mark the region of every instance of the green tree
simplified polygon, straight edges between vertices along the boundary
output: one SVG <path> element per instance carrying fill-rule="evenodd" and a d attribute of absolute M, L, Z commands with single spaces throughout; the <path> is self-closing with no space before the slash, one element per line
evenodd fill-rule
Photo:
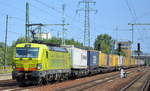
<path fill-rule="evenodd" d="M 66 41 L 66 45 L 74 45 L 76 47 L 80 48 L 84 48 L 83 43 L 81 43 L 77 41 L 76 41 L 73 39 L 67 39 Z"/>
<path fill-rule="evenodd" d="M 75 47 L 84 48 L 83 44 L 73 39 L 66 39 L 65 41 L 67 46 L 68 45 L 74 45 Z M 52 37 L 52 39 L 46 39 L 42 40 L 43 42 L 57 44 L 61 44 L 62 39 L 60 38 Z"/>
<path fill-rule="evenodd" d="M 6 46 L 7 51 L 6 52 L 5 56 L 6 60 L 5 63 L 6 61 L 6 65 L 11 65 L 13 56 L 13 48 L 10 46 Z M 2 42 L 0 42 L 0 66 L 4 65 L 4 58 L 5 44 Z"/>
<path fill-rule="evenodd" d="M 15 47 L 15 45 L 21 43 L 25 43 L 26 41 L 25 37 L 21 37 L 19 38 L 11 44 L 13 45 L 11 46 Z"/>
<path fill-rule="evenodd" d="M 4 65 L 4 50 L 5 44 L 2 42 L 0 42 L 0 66 Z"/>
<path fill-rule="evenodd" d="M 111 53 L 111 46 L 113 41 L 111 36 L 110 36 L 106 34 L 100 34 L 102 35 L 98 35 L 95 41 L 94 46 L 95 51 L 96 50 L 100 50 L 105 53 Z"/>

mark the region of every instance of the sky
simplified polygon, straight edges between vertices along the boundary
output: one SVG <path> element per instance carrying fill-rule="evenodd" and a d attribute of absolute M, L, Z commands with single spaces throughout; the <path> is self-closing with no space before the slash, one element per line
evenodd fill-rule
<path fill-rule="evenodd" d="M 62 22 L 62 6 L 64 3 L 66 7 L 65 10 L 65 20 L 69 25 L 65 27 L 67 30 L 65 34 L 66 39 L 67 38 L 73 38 L 79 42 L 83 42 L 84 30 L 84 12 L 82 12 L 76 13 L 76 10 L 84 7 L 83 4 L 79 4 L 78 2 L 83 0 L 0 0 L 0 42 L 4 42 L 5 34 L 6 15 L 8 14 L 9 16 L 8 31 L 8 45 L 11 45 L 13 41 L 14 41 L 18 38 L 25 35 L 25 8 L 26 2 L 29 2 L 30 12 L 30 23 L 56 24 L 61 24 Z M 98 11 L 97 13 L 91 12 L 90 17 L 90 22 L 91 40 L 92 44 L 91 45 L 92 47 L 97 35 L 104 34 L 109 34 L 115 40 L 121 41 L 125 41 L 132 40 L 132 36 L 131 27 L 128 23 L 150 23 L 150 0 L 92 0 L 96 2 L 95 6 L 91 4 L 91 8 L 95 9 Z M 148 53 L 150 53 L 150 45 L 149 47 L 150 41 L 149 42 L 150 36 L 150 26 L 134 26 L 134 42 L 131 49 L 135 50 L 136 48 L 137 43 L 141 43 L 141 47 L 143 52 Z M 60 26 L 49 26 L 42 28 L 44 32 L 51 32 L 53 36 L 57 37 L 57 33 L 62 31 L 62 27 Z"/>

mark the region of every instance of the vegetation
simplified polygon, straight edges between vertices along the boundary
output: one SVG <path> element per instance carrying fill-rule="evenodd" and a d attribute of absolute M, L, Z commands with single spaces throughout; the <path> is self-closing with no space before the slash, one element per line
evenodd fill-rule
<path fill-rule="evenodd" d="M 104 52 L 102 53 L 107 53 L 107 54 L 111 53 L 112 49 L 111 51 L 111 45 L 113 41 L 111 36 L 110 36 L 106 34 L 100 34 L 102 35 L 98 35 L 95 41 L 94 45 L 94 49 L 97 50 Z"/>
<path fill-rule="evenodd" d="M 112 39 L 112 37 L 106 34 L 100 34 L 102 35 L 98 35 L 95 41 L 94 45 L 94 49 L 97 50 L 104 52 L 102 53 L 110 54 L 110 53 L 119 55 L 126 56 L 124 52 L 121 50 L 119 51 L 118 47 L 117 49 L 114 49 L 115 43 L 114 44 L 115 40 Z"/>
<path fill-rule="evenodd" d="M 11 59 L 12 61 L 13 55 L 13 48 L 10 46 L 6 46 L 7 51 L 6 54 L 6 61 L 5 59 L 6 65 L 10 65 L 12 63 Z M 4 65 L 4 58 L 5 44 L 2 42 L 0 42 L 0 66 Z"/>
<path fill-rule="evenodd" d="M 25 43 L 26 41 L 25 37 L 21 37 L 19 38 L 15 41 L 14 41 L 12 45 L 14 48 L 16 44 L 21 43 Z"/>
<path fill-rule="evenodd" d="M 75 39 L 66 39 L 65 41 L 66 45 L 74 45 L 75 47 L 84 48 L 83 44 L 79 42 L 74 40 Z M 54 38 L 50 39 L 45 39 L 41 41 L 48 43 L 61 44 L 61 41 L 63 41 L 59 38 L 52 37 Z"/>

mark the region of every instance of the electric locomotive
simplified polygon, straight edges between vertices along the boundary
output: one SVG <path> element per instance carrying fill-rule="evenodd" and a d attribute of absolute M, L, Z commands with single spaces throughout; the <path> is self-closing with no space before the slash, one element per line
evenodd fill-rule
<path fill-rule="evenodd" d="M 68 78 L 71 73 L 70 62 L 70 55 L 66 49 L 67 48 L 62 48 L 62 47 L 45 44 L 29 43 L 23 43 L 21 44 L 17 44 L 15 50 L 15 54 L 13 60 L 13 67 L 12 76 L 14 80 L 15 78 L 17 82 L 21 85 L 30 84 L 28 83 L 37 84 L 41 84 L 46 83 L 50 81 L 55 80 L 68 79 Z"/>

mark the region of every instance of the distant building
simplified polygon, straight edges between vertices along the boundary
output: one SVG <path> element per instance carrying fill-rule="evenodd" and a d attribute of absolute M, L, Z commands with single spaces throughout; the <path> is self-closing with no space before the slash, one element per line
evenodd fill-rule
<path fill-rule="evenodd" d="M 40 35 L 39 33 L 35 35 L 35 38 L 42 39 L 51 39 L 52 37 L 50 32 L 46 33 L 42 33 Z"/>
<path fill-rule="evenodd" d="M 132 42 L 130 41 L 122 41 L 117 43 L 119 44 L 120 42 L 121 45 L 121 49 L 130 50 L 131 50 L 131 46 Z"/>
<path fill-rule="evenodd" d="M 118 45 L 120 43 L 121 44 L 121 48 L 122 50 L 126 55 L 127 58 L 128 56 L 129 60 L 132 54 L 131 48 L 132 42 L 130 41 L 120 41 L 119 43 L 118 41 Z"/>

